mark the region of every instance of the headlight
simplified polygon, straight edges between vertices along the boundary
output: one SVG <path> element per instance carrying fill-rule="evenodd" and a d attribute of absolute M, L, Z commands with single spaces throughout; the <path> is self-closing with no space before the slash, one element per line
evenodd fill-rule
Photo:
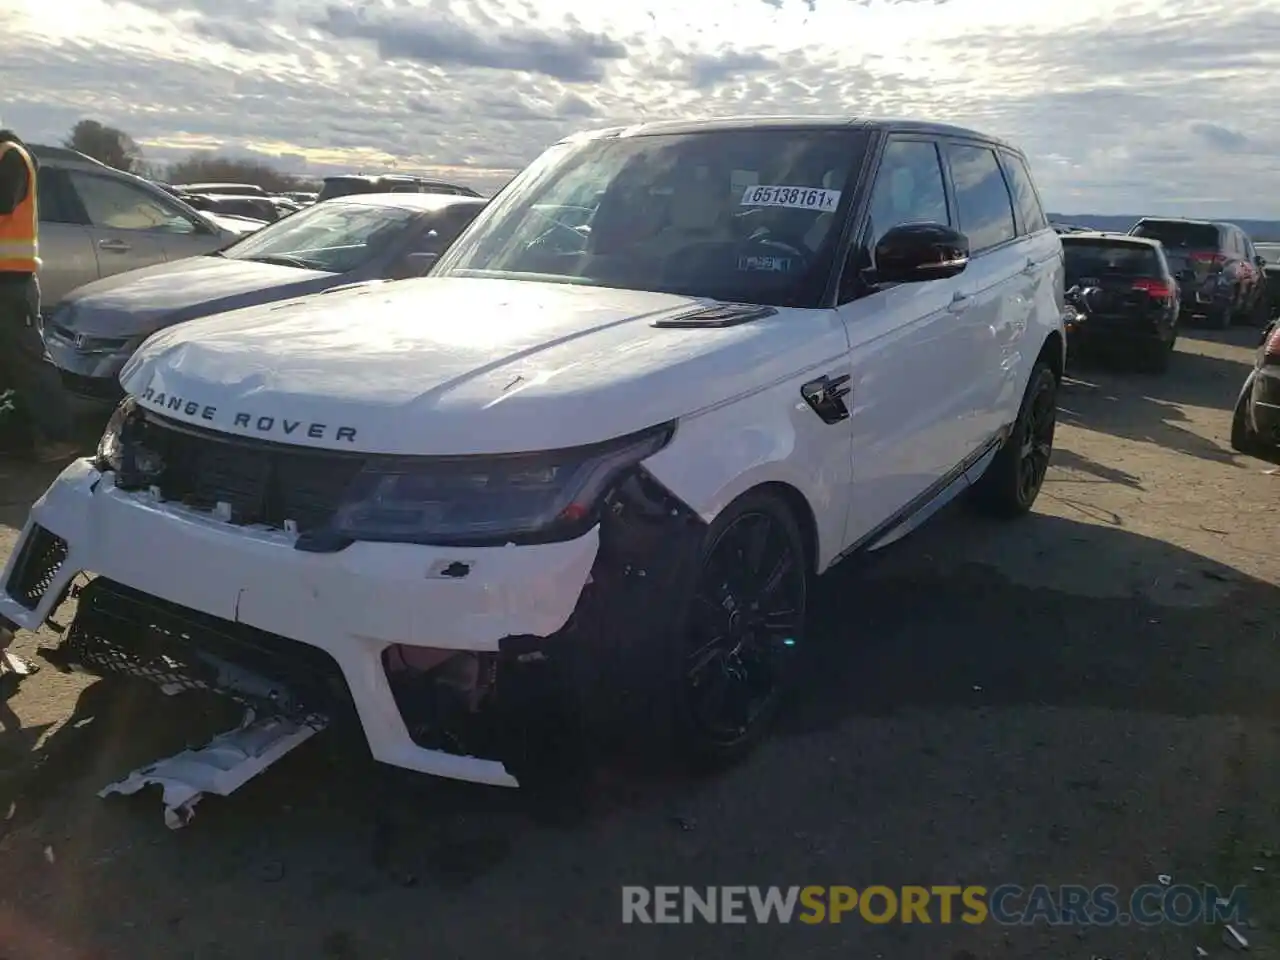
<path fill-rule="evenodd" d="M 332 518 L 329 533 L 344 540 L 477 545 L 495 542 L 566 539 L 578 535 L 594 521 L 601 498 L 621 473 L 665 447 L 674 432 L 671 424 L 593 446 L 525 455 L 418 460 L 389 458 L 369 462 Z"/>
<path fill-rule="evenodd" d="M 122 437 L 125 428 L 137 410 L 136 400 L 127 396 L 117 407 L 111 416 L 98 445 L 95 461 L 98 469 L 119 472 L 123 467 L 124 447 Z"/>

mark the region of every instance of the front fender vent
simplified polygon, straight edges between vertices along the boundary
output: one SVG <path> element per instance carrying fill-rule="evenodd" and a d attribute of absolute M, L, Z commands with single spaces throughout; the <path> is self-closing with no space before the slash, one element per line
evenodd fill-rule
<path fill-rule="evenodd" d="M 692 312 L 668 318 L 656 320 L 651 326 L 662 329 L 711 329 L 732 327 L 776 315 L 776 308 L 756 305 L 723 304 L 698 309 Z"/>

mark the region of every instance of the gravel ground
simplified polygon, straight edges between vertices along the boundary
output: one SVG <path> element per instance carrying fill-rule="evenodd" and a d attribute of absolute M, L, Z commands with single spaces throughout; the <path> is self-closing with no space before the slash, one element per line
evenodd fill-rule
<path fill-rule="evenodd" d="M 1280 668 L 1280 526 L 1276 519 L 1280 476 L 1269 463 L 1233 455 L 1226 444 L 1231 408 L 1256 336 L 1239 330 L 1184 339 L 1167 378 L 1088 369 L 1065 386 L 1055 464 L 1033 517 L 999 526 L 954 508 L 876 561 L 845 564 L 821 583 L 807 695 L 779 735 L 740 768 L 701 782 L 622 769 L 605 772 L 587 819 L 558 827 L 531 820 L 513 793 L 440 782 L 375 767 L 325 734 L 229 798 L 208 798 L 185 831 L 166 831 L 156 794 L 99 801 L 97 788 L 226 724 L 220 709 L 60 675 L 50 667 L 0 695 L 0 839 L 0 956 L 5 960 L 80 958 L 399 958 L 552 955 L 571 958 L 680 956 L 918 958 L 1186 958 L 1229 954 L 1218 929 L 907 924 L 626 926 L 620 922 L 621 884 L 1114 884 L 1124 889 L 1170 874 L 1176 882 L 1250 885 L 1255 927 L 1242 928 L 1255 956 L 1280 956 Z M 50 473 L 0 464 L 0 556 Z M 24 634 L 17 649 L 32 653 L 37 638 Z"/>

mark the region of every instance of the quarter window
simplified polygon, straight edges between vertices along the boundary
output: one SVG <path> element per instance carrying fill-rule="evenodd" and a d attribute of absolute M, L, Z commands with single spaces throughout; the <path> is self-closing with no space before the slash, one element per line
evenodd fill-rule
<path fill-rule="evenodd" d="M 933 142 L 898 139 L 887 146 L 878 172 L 871 200 L 869 233 L 874 247 L 888 230 L 905 223 L 916 222 L 935 222 L 950 225 L 943 175 L 937 148 Z"/>
<path fill-rule="evenodd" d="M 1019 157 L 1010 153 L 1002 153 L 1001 158 L 1020 221 L 1021 232 L 1025 234 L 1033 234 L 1048 227 L 1048 223 L 1025 162 Z"/>
<path fill-rule="evenodd" d="M 959 227 L 968 237 L 972 252 L 976 253 L 1016 238 L 1016 231 L 1012 200 L 994 151 L 989 148 L 951 143 L 947 148 L 960 222 Z"/>
<path fill-rule="evenodd" d="M 117 230 L 161 231 L 166 233 L 187 234 L 195 232 L 195 225 L 179 211 L 167 205 L 159 198 L 129 183 L 103 176 L 69 170 L 68 175 L 93 227 Z"/>

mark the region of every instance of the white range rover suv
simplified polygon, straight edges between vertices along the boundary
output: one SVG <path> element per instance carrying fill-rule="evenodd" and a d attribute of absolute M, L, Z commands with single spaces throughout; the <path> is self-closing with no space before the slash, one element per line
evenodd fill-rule
<path fill-rule="evenodd" d="M 847 555 L 893 542 L 963 490 L 992 515 L 1017 516 L 1031 509 L 1049 464 L 1064 356 L 1062 251 L 1019 149 L 970 130 L 928 123 L 798 118 L 749 118 L 597 130 L 559 142 L 511 181 L 424 279 L 365 285 L 201 319 L 155 334 L 120 375 L 127 393 L 93 457 L 71 463 L 36 504 L 0 583 L 0 627 L 36 629 L 71 595 L 78 610 L 52 654 L 93 673 L 143 676 L 174 690 L 210 688 L 275 715 L 357 722 L 378 761 L 435 775 L 509 786 L 553 782 L 606 733 L 641 730 L 706 761 L 740 756 L 767 731 L 804 638 L 810 580 Z"/>

